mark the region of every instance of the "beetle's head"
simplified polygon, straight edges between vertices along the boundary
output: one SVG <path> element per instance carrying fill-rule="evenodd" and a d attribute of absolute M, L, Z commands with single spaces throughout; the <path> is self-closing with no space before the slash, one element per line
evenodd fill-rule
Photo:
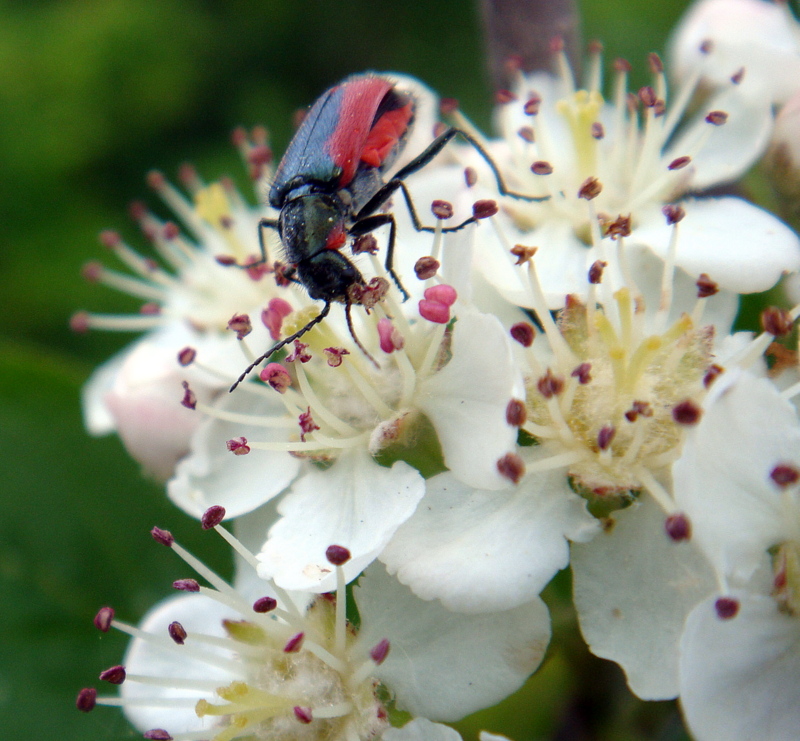
<path fill-rule="evenodd" d="M 348 235 L 345 218 L 346 208 L 336 197 L 325 194 L 312 194 L 295 198 L 284 205 L 280 218 L 282 238 L 288 261 L 296 266 L 298 279 L 303 283 L 312 298 L 329 301 L 347 301 L 347 292 L 350 286 L 364 283 L 359 270 L 338 250 L 347 243 Z"/>

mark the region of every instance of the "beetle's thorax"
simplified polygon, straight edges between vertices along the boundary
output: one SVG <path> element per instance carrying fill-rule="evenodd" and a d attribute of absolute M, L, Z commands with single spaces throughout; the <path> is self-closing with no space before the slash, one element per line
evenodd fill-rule
<path fill-rule="evenodd" d="M 347 301 L 347 289 L 354 284 L 364 284 L 359 270 L 338 250 L 346 244 L 348 236 L 346 219 L 347 208 L 338 196 L 325 193 L 304 193 L 285 202 L 280 215 L 280 233 L 288 262 L 296 266 L 298 279 L 304 284 L 312 298 L 328 301 Z"/>

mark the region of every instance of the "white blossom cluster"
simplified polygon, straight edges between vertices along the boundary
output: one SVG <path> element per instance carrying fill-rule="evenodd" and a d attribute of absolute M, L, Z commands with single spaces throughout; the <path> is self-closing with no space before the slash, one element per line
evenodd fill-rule
<path fill-rule="evenodd" d="M 540 200 L 505 197 L 481 153 L 457 140 L 406 182 L 416 206 L 438 229 L 417 232 L 399 196 L 391 206 L 398 223 L 394 266 L 410 296 L 407 301 L 394 286 L 368 310 L 355 306 L 350 321 L 336 304 L 326 318 L 227 392 L 246 367 L 273 343 L 305 326 L 322 308 L 284 274 L 277 237 L 267 237 L 271 262 L 259 266 L 258 221 L 276 212 L 251 206 L 228 181 L 207 184 L 187 169 L 182 192 L 155 173 L 150 182 L 176 215 L 175 224 L 142 209 L 137 215 L 160 259 L 144 258 L 111 232 L 102 240 L 128 269 L 124 274 L 93 264 L 86 275 L 146 301 L 137 316 L 75 315 L 73 327 L 144 330 L 143 337 L 95 372 L 83 394 L 87 426 L 94 435 L 115 431 L 145 471 L 163 481 L 171 501 L 228 541 L 236 555 L 236 577 L 228 584 L 157 527 L 152 534 L 197 573 L 174 584 L 182 594 L 159 603 L 137 627 L 120 622 L 108 607 L 96 616 L 97 628 L 122 630 L 132 637 L 125 661 L 100 677 L 122 687 L 119 696 L 82 690 L 77 706 L 118 705 L 147 739 L 319 741 L 458 741 L 448 723 L 497 703 L 518 689 L 542 662 L 550 639 L 550 616 L 540 594 L 559 570 L 571 568 L 579 626 L 592 653 L 619 663 L 633 693 L 645 700 L 678 698 L 690 733 L 697 739 L 791 739 L 800 725 L 800 376 L 790 342 L 800 308 L 764 310 L 761 334 L 733 331 L 741 294 L 766 291 L 800 268 L 800 238 L 779 219 L 736 194 L 731 185 L 769 151 L 780 152 L 783 178 L 800 177 L 800 74 L 800 30 L 785 5 L 761 0 L 701 0 L 685 17 L 672 39 L 670 76 L 656 54 L 649 59 L 652 84 L 630 92 L 627 63 L 617 61 L 605 86 L 599 49 L 591 51 L 585 87 L 579 87 L 562 53 L 554 47 L 554 74 L 519 74 L 497 109 L 498 139 L 486 139 L 456 110 L 447 113 L 488 151 L 509 187 Z M 436 124 L 437 100 L 415 80 L 397 78 L 416 100 L 416 125 L 395 171 L 424 149 Z M 264 133 L 235 135 L 261 198 L 274 172 Z M 382 255 L 367 250 L 353 258 L 366 277 L 386 277 Z M 459 231 L 442 231 L 480 212 L 480 219 Z"/>

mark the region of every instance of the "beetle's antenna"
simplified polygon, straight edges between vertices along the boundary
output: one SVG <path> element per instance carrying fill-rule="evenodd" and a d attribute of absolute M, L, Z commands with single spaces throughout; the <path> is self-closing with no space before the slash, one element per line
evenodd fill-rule
<path fill-rule="evenodd" d="M 308 323 L 295 333 L 283 339 L 274 345 L 266 352 L 259 357 L 249 365 L 230 388 L 228 392 L 233 392 L 237 387 L 255 367 L 286 345 L 301 337 L 302 336 L 325 318 L 330 311 L 331 303 L 326 302 L 319 314 L 308 322 Z M 375 364 L 375 362 L 353 335 L 358 345 Z M 352 334 L 353 330 L 349 320 L 349 304 L 347 305 L 348 315 L 348 325 Z"/>
<path fill-rule="evenodd" d="M 350 334 L 357 346 L 361 351 L 372 363 L 376 369 L 380 370 L 380 366 L 374 358 L 366 349 L 362 344 L 356 335 L 352 321 L 351 310 L 352 303 L 348 300 L 345 305 L 345 312 L 347 324 Z"/>

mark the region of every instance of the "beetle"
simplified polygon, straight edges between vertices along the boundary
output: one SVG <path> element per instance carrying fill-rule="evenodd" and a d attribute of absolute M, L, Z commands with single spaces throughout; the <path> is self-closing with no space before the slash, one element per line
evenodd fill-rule
<path fill-rule="evenodd" d="M 544 201 L 548 196 L 529 196 L 509 190 L 491 156 L 470 133 L 452 126 L 440 133 L 423 152 L 397 171 L 387 182 L 384 177 L 405 145 L 415 119 L 415 98 L 386 76 L 370 73 L 351 76 L 325 92 L 311 107 L 291 141 L 277 169 L 268 195 L 269 204 L 280 213 L 277 219 L 261 218 L 258 230 L 262 264 L 268 261 L 264 238 L 266 228 L 278 231 L 289 267 L 283 275 L 305 287 L 311 298 L 325 302 L 321 312 L 295 333 L 283 339 L 250 364 L 231 387 L 232 392 L 254 368 L 278 350 L 302 336 L 327 316 L 333 302 L 344 303 L 349 330 L 359 348 L 370 357 L 353 332 L 350 310 L 353 303 L 361 303 L 358 290 L 367 287 L 361 272 L 340 250 L 350 238 L 361 237 L 384 225 L 390 226 L 384 267 L 406 301 L 409 297 L 393 267 L 396 227 L 394 215 L 379 211 L 398 189 L 403 193 L 415 230 L 434 232 L 436 227 L 422 225 L 404 180 L 428 164 L 456 135 L 471 143 L 492 170 L 501 194 L 528 201 Z M 457 231 L 478 220 L 474 215 L 456 226 L 443 228 L 443 232 Z"/>

